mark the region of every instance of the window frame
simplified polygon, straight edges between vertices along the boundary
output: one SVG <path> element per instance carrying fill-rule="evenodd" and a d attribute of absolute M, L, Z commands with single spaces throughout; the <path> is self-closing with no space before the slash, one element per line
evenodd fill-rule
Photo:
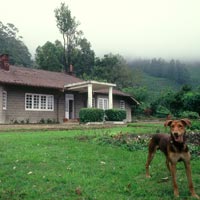
<path fill-rule="evenodd" d="M 54 95 L 41 94 L 31 93 L 25 93 L 25 110 L 28 111 L 54 111 Z"/>

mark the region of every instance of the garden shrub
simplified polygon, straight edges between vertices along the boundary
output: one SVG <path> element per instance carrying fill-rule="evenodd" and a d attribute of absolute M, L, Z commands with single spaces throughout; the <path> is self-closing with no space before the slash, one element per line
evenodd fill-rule
<path fill-rule="evenodd" d="M 54 124 L 58 123 L 56 119 L 52 119 L 48 118 L 49 119 L 44 119 L 42 118 L 39 122 L 39 124 Z"/>
<path fill-rule="evenodd" d="M 200 130 L 200 121 L 198 120 L 194 121 L 192 121 L 192 127 L 191 125 L 190 130 Z"/>
<path fill-rule="evenodd" d="M 189 111 L 185 111 L 181 113 L 180 112 L 180 117 L 183 118 L 196 119 L 200 118 L 199 117 L 199 114 L 196 112 Z"/>
<path fill-rule="evenodd" d="M 115 109 L 107 109 L 109 110 L 105 110 L 106 120 L 107 121 L 124 121 L 122 120 L 126 119 L 126 112 L 125 110 Z"/>
<path fill-rule="evenodd" d="M 104 119 L 104 111 L 103 109 L 93 108 L 82 108 L 79 113 L 80 122 L 84 123 L 91 122 L 102 122 Z"/>
<path fill-rule="evenodd" d="M 156 117 L 161 118 L 165 118 L 170 114 L 171 114 L 170 110 L 165 107 L 160 105 L 160 106 L 157 107 L 156 113 Z"/>

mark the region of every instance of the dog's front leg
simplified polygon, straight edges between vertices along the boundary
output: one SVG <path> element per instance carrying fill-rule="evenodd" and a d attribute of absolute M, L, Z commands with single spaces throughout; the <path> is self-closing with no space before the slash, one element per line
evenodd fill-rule
<path fill-rule="evenodd" d="M 176 163 L 171 163 L 171 167 L 170 168 L 171 170 L 172 180 L 174 192 L 174 196 L 177 197 L 179 197 L 179 193 L 176 179 Z"/>
<path fill-rule="evenodd" d="M 192 180 L 191 170 L 190 161 L 184 161 L 186 172 L 186 174 L 187 176 L 189 189 L 192 196 L 193 197 L 198 198 L 196 199 L 200 199 L 199 197 L 195 192 Z"/>

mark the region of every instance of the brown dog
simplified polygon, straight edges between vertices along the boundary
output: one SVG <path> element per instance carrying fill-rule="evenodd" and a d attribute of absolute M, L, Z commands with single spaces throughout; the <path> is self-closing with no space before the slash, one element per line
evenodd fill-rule
<path fill-rule="evenodd" d="M 176 166 L 177 162 L 182 161 L 184 162 L 189 188 L 190 191 L 192 196 L 198 199 L 199 199 L 199 197 L 195 192 L 194 187 L 192 181 L 191 172 L 190 161 L 190 157 L 191 157 L 187 146 L 185 142 L 186 142 L 186 136 L 185 138 L 186 131 L 185 127 L 191 125 L 191 122 L 187 119 L 182 119 L 180 120 L 167 120 L 164 125 L 170 127 L 170 135 L 160 134 L 155 134 L 152 138 L 149 143 L 148 156 L 146 164 L 146 177 L 150 177 L 149 170 L 149 166 L 155 154 L 157 149 L 159 149 L 165 154 L 166 158 L 166 163 L 167 167 L 171 173 L 172 177 L 173 187 L 174 191 L 174 195 L 177 197 L 179 196 L 178 185 L 177 187 L 176 176 Z"/>

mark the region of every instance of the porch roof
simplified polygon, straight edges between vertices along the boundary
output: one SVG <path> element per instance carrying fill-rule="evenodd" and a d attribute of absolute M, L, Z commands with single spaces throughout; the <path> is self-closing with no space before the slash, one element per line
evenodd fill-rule
<path fill-rule="evenodd" d="M 92 89 L 94 93 L 99 93 L 108 94 L 109 92 L 109 88 L 112 87 L 116 87 L 116 84 L 110 83 L 101 82 L 90 80 L 86 81 L 85 81 L 74 83 L 64 85 L 64 89 L 66 90 L 82 92 L 88 92 L 88 85 L 92 84 Z M 137 100 L 130 95 L 122 92 L 118 90 L 114 89 L 112 91 L 113 95 L 116 95 L 123 96 L 129 99 L 130 102 L 136 104 L 140 104 Z"/>
<path fill-rule="evenodd" d="M 72 83 L 70 84 L 64 85 L 64 89 L 75 91 L 83 92 L 87 92 L 88 88 L 88 85 L 92 84 L 93 91 L 104 89 L 106 89 L 110 87 L 116 87 L 116 84 L 110 83 L 101 82 L 90 80 L 86 81 L 74 83 Z"/>

